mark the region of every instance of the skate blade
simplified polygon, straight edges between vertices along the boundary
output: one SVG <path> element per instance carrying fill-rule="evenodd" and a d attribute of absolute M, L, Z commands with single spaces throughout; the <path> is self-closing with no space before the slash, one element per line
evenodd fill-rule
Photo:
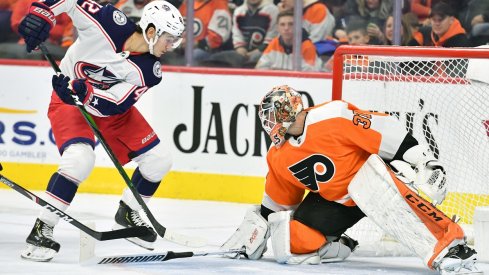
<path fill-rule="evenodd" d="M 134 244 L 150 251 L 154 250 L 154 242 L 148 242 L 136 237 L 132 237 L 134 238 L 125 238 L 125 239 Z M 118 224 L 116 224 L 111 228 L 114 230 L 116 230 L 126 228 Z"/>
<path fill-rule="evenodd" d="M 466 274 L 475 275 L 483 275 L 484 273 L 483 271 L 475 270 L 466 270 L 462 271 L 457 271 L 459 272 L 453 271 L 443 271 L 439 274 L 444 275 L 464 275 L 462 274 L 468 275 Z"/>
<path fill-rule="evenodd" d="M 477 269 L 475 259 L 475 255 L 474 255 L 467 259 L 462 262 L 455 260 L 447 265 L 444 266 L 444 270 L 443 268 L 440 273 L 443 275 L 453 275 L 474 274 L 472 275 L 479 274 L 484 274 L 484 272 Z"/>
<path fill-rule="evenodd" d="M 27 248 L 21 253 L 21 258 L 32 261 L 41 262 L 47 262 L 51 260 L 57 252 L 55 250 L 48 248 L 35 246 L 30 244 L 27 244 Z"/>

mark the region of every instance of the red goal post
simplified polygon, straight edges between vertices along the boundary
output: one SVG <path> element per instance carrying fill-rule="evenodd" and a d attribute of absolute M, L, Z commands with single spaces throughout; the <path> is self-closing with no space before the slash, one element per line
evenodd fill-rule
<path fill-rule="evenodd" d="M 340 99 L 348 101 L 363 109 L 385 112 L 395 116 L 405 124 L 407 129 L 421 142 L 427 144 L 446 167 L 447 173 L 448 196 L 440 207 L 448 216 L 457 215 L 469 236 L 475 208 L 479 206 L 489 206 L 489 48 L 453 48 L 378 46 L 341 46 L 335 51 L 333 73 L 333 99 Z M 361 224 L 355 228 L 354 236 L 358 238 L 373 238 L 376 233 L 364 233 L 370 225 Z M 379 240 L 371 239 L 372 243 Z"/>
<path fill-rule="evenodd" d="M 430 58 L 434 57 L 447 58 L 457 58 L 462 59 L 466 58 L 483 59 L 489 59 L 489 48 L 450 48 L 428 47 L 409 47 L 387 46 L 355 46 L 343 45 L 336 49 L 334 54 L 332 96 L 333 100 L 342 99 L 342 80 L 345 75 L 343 74 L 344 57 L 350 55 L 375 56 L 386 56 L 411 58 Z"/>

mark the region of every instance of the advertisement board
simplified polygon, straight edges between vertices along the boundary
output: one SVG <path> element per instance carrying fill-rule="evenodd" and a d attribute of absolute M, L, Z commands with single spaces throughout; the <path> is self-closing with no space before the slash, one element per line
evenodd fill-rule
<path fill-rule="evenodd" d="M 166 176 L 156 196 L 176 198 L 201 199 L 247 202 L 259 202 L 266 173 L 266 162 L 265 157 L 270 141 L 261 127 L 257 116 L 259 100 L 274 86 L 287 84 L 301 92 L 306 106 L 311 106 L 331 99 L 331 78 L 329 74 L 309 73 L 269 72 L 250 70 L 227 70 L 199 68 L 163 67 L 163 78 L 160 84 L 148 90 L 141 98 L 136 105 L 153 127 L 162 142 L 172 152 L 173 162 L 172 171 Z M 51 84 L 52 69 L 46 64 L 35 66 L 31 64 L 11 64 L 0 61 L 0 71 L 2 86 L 0 93 L 0 159 L 5 168 L 3 173 L 34 189 L 43 190 L 52 173 L 56 171 L 59 156 L 50 127 L 47 112 L 52 91 Z M 100 144 L 96 149 L 96 167 L 91 176 L 80 187 L 80 191 L 103 193 L 120 193 L 125 184 Z M 129 163 L 126 167 L 130 175 L 135 166 Z"/>

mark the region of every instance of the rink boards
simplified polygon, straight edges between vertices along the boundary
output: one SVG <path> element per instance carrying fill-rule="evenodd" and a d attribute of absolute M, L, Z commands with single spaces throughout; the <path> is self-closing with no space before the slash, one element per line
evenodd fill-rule
<path fill-rule="evenodd" d="M 276 85 L 288 84 L 303 92 L 306 105 L 313 105 L 331 99 L 331 74 L 313 73 L 261 72 L 253 70 L 233 70 L 172 67 L 164 67 L 162 83 L 145 93 L 136 105 L 153 127 L 160 139 L 171 151 L 174 162 L 172 170 L 165 178 L 156 195 L 160 197 L 257 203 L 261 201 L 266 171 L 265 157 L 269 143 L 259 124 L 257 116 L 258 104 L 265 93 Z M 52 173 L 56 171 L 59 158 L 47 116 L 47 110 L 51 94 L 51 83 L 52 69 L 45 62 L 24 62 L 4 60 L 0 62 L 0 75 L 2 86 L 0 93 L 0 159 L 5 169 L 3 173 L 30 190 L 43 190 Z M 125 184 L 102 147 L 99 144 L 96 148 L 96 167 L 89 178 L 79 188 L 80 192 L 111 194 L 120 194 Z M 125 168 L 130 176 L 136 166 L 128 164 Z"/>
<path fill-rule="evenodd" d="M 264 94 L 276 85 L 287 84 L 302 92 L 306 107 L 332 99 L 332 74 L 318 73 L 301 73 L 247 70 L 211 69 L 176 67 L 164 67 L 162 83 L 146 92 L 136 105 L 149 121 L 162 142 L 171 151 L 174 162 L 172 169 L 155 195 L 159 197 L 255 203 L 260 202 L 266 173 L 266 154 L 269 142 L 265 132 L 261 129 L 257 115 L 259 103 Z M 0 60 L 0 78 L 2 85 L 0 92 L 0 160 L 5 167 L 4 175 L 32 190 L 43 190 L 51 174 L 56 170 L 59 156 L 51 134 L 47 113 L 51 92 L 52 69 L 44 62 L 30 63 Z M 96 149 L 96 167 L 87 181 L 80 186 L 80 192 L 108 194 L 119 194 L 126 185 L 100 145 Z M 381 111 L 396 112 L 403 118 L 410 114 L 418 114 L 414 105 L 410 107 L 393 92 L 398 89 L 384 87 L 385 83 L 376 84 L 357 82 L 361 86 L 368 85 L 368 95 L 355 93 L 360 88 L 351 87 L 343 90 L 343 98 L 363 108 L 392 99 L 401 104 Z M 474 120 L 474 144 L 487 143 L 489 138 L 488 118 L 485 114 Z M 476 192 L 478 181 L 465 183 L 465 189 L 448 195 L 461 197 L 474 196 L 479 200 L 487 199 L 487 195 Z M 432 110 L 428 100 L 421 114 L 434 112 L 439 118 L 438 123 L 429 124 L 434 133 L 438 133 L 438 127 L 451 123 L 441 110 Z M 441 144 L 443 148 L 440 158 L 444 158 L 444 152 L 456 151 L 449 142 Z M 415 137 L 420 138 L 418 130 L 423 128 L 422 121 L 413 120 Z M 136 166 L 129 163 L 126 168 L 130 175 Z M 455 109 L 449 103 L 444 109 L 448 112 Z"/>

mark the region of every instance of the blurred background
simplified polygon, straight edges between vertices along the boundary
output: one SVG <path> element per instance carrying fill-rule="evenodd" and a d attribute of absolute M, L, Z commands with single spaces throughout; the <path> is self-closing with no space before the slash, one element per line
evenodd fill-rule
<path fill-rule="evenodd" d="M 188 32 L 184 34 L 185 42 L 172 52 L 162 56 L 161 61 L 163 65 L 262 69 L 328 72 L 332 71 L 332 56 L 336 48 L 341 44 L 360 45 L 383 45 L 455 47 L 473 47 L 486 44 L 489 40 L 489 0 L 170 0 L 181 12 L 185 19 Z M 0 59 L 19 59 L 42 60 L 43 56 L 38 52 L 28 54 L 17 31 L 18 26 L 34 0 L 0 0 Z M 51 53 L 58 59 L 62 58 L 67 49 L 77 39 L 77 34 L 69 17 L 65 13 L 56 17 L 57 23 L 47 43 Z M 139 21 L 143 8 L 150 0 L 93 0 L 103 5 L 114 5 L 135 22 Z"/>

